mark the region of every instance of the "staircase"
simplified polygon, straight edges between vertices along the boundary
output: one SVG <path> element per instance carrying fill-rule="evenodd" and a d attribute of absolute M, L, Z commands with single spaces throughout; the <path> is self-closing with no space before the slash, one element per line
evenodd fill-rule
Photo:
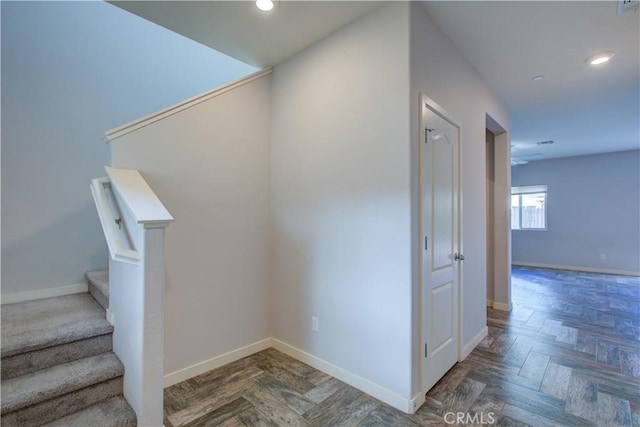
<path fill-rule="evenodd" d="M 112 327 L 104 317 L 108 302 L 108 271 L 86 273 L 90 292 L 12 304 L 2 305 L 1 388 L 1 422 L 3 427 L 53 426 L 60 427 L 80 426 L 85 427 L 123 427 L 136 426 L 136 416 L 122 395 L 124 367 L 112 350 Z"/>

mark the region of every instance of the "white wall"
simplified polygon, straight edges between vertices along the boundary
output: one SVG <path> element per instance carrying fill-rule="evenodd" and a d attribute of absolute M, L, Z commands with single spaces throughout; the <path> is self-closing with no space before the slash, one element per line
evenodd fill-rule
<path fill-rule="evenodd" d="M 109 147 L 101 141 L 106 130 L 252 72 L 255 69 L 104 2 L 1 2 L 2 62 L 2 294 L 9 294 L 80 283 L 86 270 L 107 268 L 107 250 L 88 187 L 91 178 L 104 175 L 103 166 L 109 163 Z"/>
<path fill-rule="evenodd" d="M 497 132 L 494 128 L 496 132 L 494 140 L 494 206 L 493 210 L 494 222 L 494 259 L 493 308 L 509 312 L 512 308 L 511 299 L 511 232 L 510 228 L 511 170 L 510 140 L 508 133 L 501 130 Z"/>
<path fill-rule="evenodd" d="M 468 346 L 481 333 L 486 325 L 486 191 L 485 135 L 487 113 L 505 129 L 509 130 L 509 119 L 507 110 L 461 55 L 455 46 L 441 31 L 419 2 L 411 2 L 411 133 L 412 149 L 411 166 L 413 182 L 418 182 L 418 95 L 422 92 L 452 114 L 461 123 L 462 183 L 463 190 L 462 241 L 462 251 L 466 257 L 462 267 L 463 285 L 461 294 L 462 310 L 462 346 Z M 419 330 L 414 330 L 413 373 L 414 392 L 419 390 L 420 337 Z M 416 279 L 414 289 L 414 325 L 419 325 L 420 286 Z M 414 251 L 414 278 L 419 276 L 418 251 Z M 414 208 L 413 224 L 414 235 L 418 236 L 417 208 Z M 413 186 L 412 197 L 414 207 L 419 202 L 417 186 Z"/>
<path fill-rule="evenodd" d="M 493 133 L 487 129 L 486 132 L 486 187 L 487 227 L 486 231 L 487 241 L 487 287 L 486 285 L 488 305 L 492 305 L 494 299 L 495 263 L 494 253 L 495 249 L 494 245 L 495 241 L 494 234 L 495 210 L 494 206 L 495 194 L 495 138 Z"/>
<path fill-rule="evenodd" d="M 271 153 L 272 174 L 271 183 L 274 243 L 272 313 L 276 338 L 406 398 L 411 396 L 411 206 L 409 156 L 409 60 L 408 7 L 407 3 L 394 3 L 377 9 L 276 67 L 273 75 Z M 319 317 L 319 333 L 312 333 L 312 316 Z"/>
<path fill-rule="evenodd" d="M 538 161 L 512 167 L 512 186 L 547 185 L 547 231 L 512 231 L 513 251 L 513 263 L 570 267 L 578 269 L 592 269 L 602 271 L 640 273 L 640 150 Z"/>
<path fill-rule="evenodd" d="M 165 321 L 165 374 L 174 373 L 271 336 L 269 312 L 269 255 L 270 251 L 269 196 L 270 75 L 267 74 L 161 120 L 124 134 L 112 142 L 112 162 L 115 167 L 138 169 L 175 219 L 166 232 Z"/>

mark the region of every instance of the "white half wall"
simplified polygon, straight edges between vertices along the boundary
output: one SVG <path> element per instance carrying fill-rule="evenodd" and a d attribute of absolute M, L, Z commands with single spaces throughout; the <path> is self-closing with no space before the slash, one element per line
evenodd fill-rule
<path fill-rule="evenodd" d="M 178 112 L 156 121 L 151 120 L 142 126 L 133 125 L 130 132 L 122 129 L 112 143 L 112 162 L 115 167 L 138 169 L 176 220 L 167 230 L 165 239 L 165 374 L 177 372 L 271 336 L 269 310 L 269 255 L 271 245 L 269 219 L 269 197 L 270 73 L 264 73 L 259 77 L 236 84 L 232 90 L 222 90 L 205 100 L 189 104 Z"/>
<path fill-rule="evenodd" d="M 271 175 L 272 213 L 274 238 L 272 311 L 275 338 L 312 356 L 411 400 L 411 212 L 409 158 L 409 60 L 408 3 L 393 3 L 376 9 L 276 67 L 273 76 Z M 312 316 L 319 319 L 319 332 L 312 332 Z"/>
<path fill-rule="evenodd" d="M 102 1 L 64 1 L 11 2 L 1 1 L 2 90 L 2 294 L 12 301 L 11 293 L 20 298 L 52 295 L 49 289 L 68 289 L 84 282 L 83 272 L 107 267 L 107 249 L 88 187 L 90 179 L 104 175 L 103 167 L 110 162 L 109 147 L 102 140 L 107 129 L 253 72 L 253 68 Z"/>
<path fill-rule="evenodd" d="M 448 111 L 461 125 L 462 223 L 462 249 L 465 259 L 462 265 L 461 318 L 462 348 L 467 348 L 483 331 L 486 326 L 486 190 L 486 115 L 488 114 L 505 129 L 509 130 L 509 116 L 505 107 L 467 62 L 455 46 L 438 27 L 420 2 L 411 2 L 411 158 L 413 219 L 412 224 L 413 235 L 418 237 L 419 223 L 417 215 L 419 196 L 417 187 L 419 166 L 418 157 L 419 129 L 419 92 L 423 93 Z M 413 389 L 416 393 L 420 388 L 420 311 L 419 254 L 420 242 L 415 241 L 413 248 L 413 268 L 414 280 L 412 309 L 414 330 L 413 370 Z"/>

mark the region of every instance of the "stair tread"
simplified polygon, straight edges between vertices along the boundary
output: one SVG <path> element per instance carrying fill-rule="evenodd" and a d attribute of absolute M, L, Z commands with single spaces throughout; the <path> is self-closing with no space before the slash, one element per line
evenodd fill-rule
<path fill-rule="evenodd" d="M 18 377 L 1 381 L 2 390 L 0 406 L 3 414 L 16 410 L 104 381 L 124 375 L 124 367 L 113 351 L 97 355 L 55 366 Z"/>
<path fill-rule="evenodd" d="M 90 271 L 85 273 L 85 278 L 92 284 L 97 287 L 100 292 L 108 298 L 109 294 L 109 270 L 98 270 L 96 271 Z"/>
<path fill-rule="evenodd" d="M 113 427 L 127 427 L 136 425 L 136 417 L 135 413 L 122 396 L 118 396 L 110 398 L 79 411 L 44 425 L 43 427 L 83 427 L 90 426 Z"/>
<path fill-rule="evenodd" d="M 1 315 L 1 327 L 2 341 L 1 356 L 6 357 L 56 345 L 67 343 L 113 332 L 113 327 L 106 321 L 104 309 L 87 293 L 76 294 L 11 304 L 3 305 Z"/>

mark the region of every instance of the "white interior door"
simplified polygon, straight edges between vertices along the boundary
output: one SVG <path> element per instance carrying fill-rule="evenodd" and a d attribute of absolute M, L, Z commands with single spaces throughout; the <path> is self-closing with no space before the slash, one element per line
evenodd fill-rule
<path fill-rule="evenodd" d="M 422 325 L 425 354 L 423 361 L 422 372 L 424 391 L 430 389 L 458 360 L 459 332 L 459 199 L 459 128 L 446 112 L 426 97 L 422 97 L 422 106 L 421 177 L 421 220 L 423 240 L 422 255 Z"/>

